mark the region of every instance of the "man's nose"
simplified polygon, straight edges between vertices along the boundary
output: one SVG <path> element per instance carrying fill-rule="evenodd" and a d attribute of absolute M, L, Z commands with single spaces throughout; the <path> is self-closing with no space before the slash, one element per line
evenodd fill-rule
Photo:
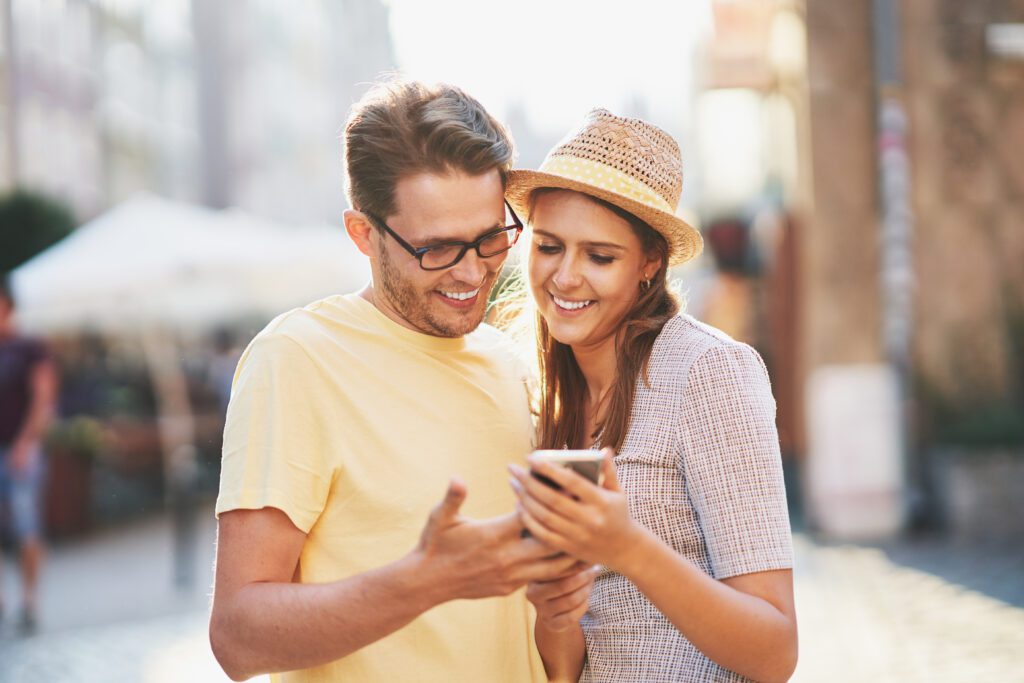
<path fill-rule="evenodd" d="M 478 254 L 475 249 L 468 249 L 462 259 L 450 269 L 451 274 L 456 280 L 470 285 L 476 287 L 482 284 L 487 274 L 487 263 Z"/>

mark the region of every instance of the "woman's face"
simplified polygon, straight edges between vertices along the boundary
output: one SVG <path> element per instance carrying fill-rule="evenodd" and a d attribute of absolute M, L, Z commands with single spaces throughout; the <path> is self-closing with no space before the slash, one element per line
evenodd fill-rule
<path fill-rule="evenodd" d="M 643 251 L 640 239 L 626 220 L 584 194 L 566 190 L 543 192 L 537 197 L 531 217 L 532 237 L 529 259 L 530 286 L 540 313 L 547 323 L 551 335 L 561 343 L 580 348 L 596 346 L 613 338 L 621 322 L 638 297 L 640 282 L 653 276 L 658 270 L 658 259 L 649 257 Z"/>

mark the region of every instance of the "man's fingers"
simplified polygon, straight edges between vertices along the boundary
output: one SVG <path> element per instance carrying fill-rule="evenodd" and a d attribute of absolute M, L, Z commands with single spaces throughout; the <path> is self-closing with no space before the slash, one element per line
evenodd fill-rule
<path fill-rule="evenodd" d="M 505 539 L 520 538 L 520 533 L 523 529 L 523 525 L 517 512 L 512 512 L 504 515 L 486 520 L 480 523 L 488 525 L 496 532 L 498 536 Z"/>
<path fill-rule="evenodd" d="M 465 484 L 458 478 L 454 477 L 450 480 L 448 488 L 443 499 L 436 508 L 434 512 L 438 521 L 454 520 L 458 515 L 460 509 L 466 497 L 467 493 Z"/>
<path fill-rule="evenodd" d="M 575 564 L 570 567 L 564 574 L 556 578 L 555 581 L 564 580 L 581 574 L 585 574 L 590 571 L 592 566 L 588 563 L 578 560 Z"/>
<path fill-rule="evenodd" d="M 574 558 L 562 555 L 554 558 L 535 561 L 524 565 L 516 572 L 517 580 L 524 582 L 548 582 L 557 580 L 564 575 L 567 570 L 574 566 L 576 562 Z"/>
<path fill-rule="evenodd" d="M 505 559 L 512 564 L 529 562 L 563 556 L 564 554 L 561 550 L 546 543 L 536 534 L 531 533 L 524 536 L 520 534 L 524 527 L 529 531 L 530 527 L 526 522 L 521 506 L 517 506 L 517 510 L 514 514 L 516 524 L 514 537 L 506 539 L 502 543 L 506 552 Z M 536 520 L 531 521 L 536 525 Z"/>
<path fill-rule="evenodd" d="M 530 532 L 530 537 L 517 542 L 510 551 L 510 558 L 513 563 L 532 564 L 553 560 L 568 561 L 566 566 L 570 566 L 576 561 L 562 552 L 557 545 L 563 540 L 559 536 L 542 525 L 526 510 L 520 504 L 519 509 L 521 521 Z M 553 580 L 556 576 L 552 575 L 530 580 Z"/>

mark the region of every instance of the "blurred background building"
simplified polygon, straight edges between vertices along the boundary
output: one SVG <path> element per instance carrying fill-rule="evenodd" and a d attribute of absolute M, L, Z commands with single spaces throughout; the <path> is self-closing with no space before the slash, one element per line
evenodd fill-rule
<path fill-rule="evenodd" d="M 698 95 L 700 158 L 704 182 L 699 200 L 712 252 L 750 250 L 718 259 L 733 262 L 732 274 L 719 275 L 714 291 L 734 291 L 731 301 L 750 300 L 748 311 L 731 324 L 768 356 L 779 406 L 779 428 L 784 449 L 799 463 L 809 523 L 844 537 L 888 534 L 907 527 L 967 524 L 978 534 L 984 524 L 950 519 L 973 494 L 950 488 L 964 459 L 951 451 L 1019 446 L 1024 423 L 1021 303 L 1024 292 L 1024 211 L 1021 160 L 1024 86 L 1024 7 L 1018 2 L 806 2 L 714 2 L 716 34 L 705 53 L 705 89 Z M 1020 492 L 1020 472 L 977 502 L 1005 501 L 1003 522 L 985 514 L 988 534 L 1021 533 L 1008 501 Z M 734 264 L 747 263 L 747 278 Z"/>
<path fill-rule="evenodd" d="M 967 544 L 975 558 L 997 557 L 992 545 L 1024 547 L 1024 124 L 1024 0 L 712 0 L 678 3 L 639 0 L 603 13 L 593 3 L 528 0 L 504 9 L 466 0 L 345 0 L 275 3 L 264 0 L 0 0 L 0 191 L 32 190 L 69 206 L 79 227 L 67 239 L 14 270 L 26 326 L 52 338 L 65 375 L 55 449 L 87 451 L 92 473 L 69 474 L 61 491 L 87 478 L 81 504 L 99 527 L 167 509 L 174 461 L 198 463 L 199 505 L 207 504 L 215 487 L 225 392 L 240 348 L 276 312 L 329 292 L 354 290 L 367 275 L 338 226 L 344 205 L 340 133 L 349 107 L 381 73 L 391 70 L 462 85 L 507 123 L 517 142 L 519 165 L 531 166 L 594 105 L 650 119 L 681 141 L 686 175 L 681 211 L 703 228 L 706 255 L 676 272 L 692 314 L 755 346 L 766 359 L 778 404 L 778 424 L 795 524 L 820 542 L 882 543 L 895 558 L 916 538 Z M 1014 575 L 979 587 L 1016 605 L 1024 604 L 1024 565 L 1014 558 Z M 85 533 L 84 513 L 53 510 L 54 532 Z M 143 316 L 146 301 L 158 301 L 162 316 Z"/>
<path fill-rule="evenodd" d="M 230 4 L 183 0 L 152 3 L 136 0 L 4 0 L 2 115 L 5 133 L 2 160 L 2 184 L 7 187 L 25 185 L 66 198 L 81 219 L 87 219 L 143 190 L 216 208 L 234 206 L 286 221 L 319 221 L 338 216 L 344 205 L 339 188 L 341 157 L 336 141 L 350 103 L 381 73 L 395 68 L 386 8 L 378 2 L 309 2 L 295 8 L 258 0 L 244 0 Z"/>

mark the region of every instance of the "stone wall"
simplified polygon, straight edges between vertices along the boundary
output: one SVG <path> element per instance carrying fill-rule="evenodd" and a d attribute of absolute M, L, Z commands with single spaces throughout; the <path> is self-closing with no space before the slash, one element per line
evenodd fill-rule
<path fill-rule="evenodd" d="M 903 97 L 909 121 L 908 148 L 911 165 L 915 276 L 913 356 L 917 377 L 946 398 L 962 401 L 997 397 L 1008 388 L 1009 348 L 1005 323 L 1007 307 L 1024 301 L 1024 62 L 996 58 L 986 49 L 985 30 L 990 23 L 1024 23 L 1024 0 L 901 0 Z M 872 1 L 806 0 L 813 206 L 801 242 L 801 275 L 804 283 L 801 338 L 804 349 L 804 375 L 823 365 L 884 361 L 882 346 L 878 242 L 879 224 L 872 45 Z"/>
<path fill-rule="evenodd" d="M 806 7 L 813 204 L 809 220 L 800 242 L 801 281 L 805 284 L 802 294 L 803 303 L 801 331 L 805 373 L 823 365 L 879 362 L 882 358 L 878 274 L 878 225 L 872 57 L 870 38 L 871 25 L 870 2 L 859 0 L 836 2 L 829 0 L 808 0 Z"/>
<path fill-rule="evenodd" d="M 987 53 L 984 28 L 991 23 L 1024 22 L 1024 0 L 902 0 L 905 96 L 909 115 L 915 221 L 915 256 L 918 287 L 915 303 L 915 352 L 919 376 L 945 397 L 960 401 L 993 398 L 1007 389 L 1008 343 L 1004 324 L 1007 306 L 1024 298 L 1024 62 L 1003 61 Z"/>

